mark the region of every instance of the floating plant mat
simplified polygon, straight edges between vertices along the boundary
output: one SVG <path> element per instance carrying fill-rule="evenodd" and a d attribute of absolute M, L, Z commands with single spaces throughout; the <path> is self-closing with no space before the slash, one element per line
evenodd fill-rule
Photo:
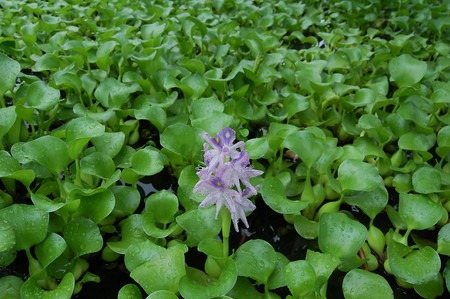
<path fill-rule="evenodd" d="M 0 281 L 0 293 L 13 298 L 89 298 L 100 292 L 111 298 L 375 298 L 448 298 L 450 285 L 450 225 L 448 219 L 450 192 L 450 3 L 446 1 L 329 1 L 254 1 L 242 0 L 170 1 L 104 0 L 0 1 Z"/>

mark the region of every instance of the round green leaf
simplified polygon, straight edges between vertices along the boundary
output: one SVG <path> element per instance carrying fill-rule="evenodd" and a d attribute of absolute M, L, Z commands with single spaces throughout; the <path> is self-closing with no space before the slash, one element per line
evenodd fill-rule
<path fill-rule="evenodd" d="M 23 284 L 23 280 L 16 276 L 9 275 L 0 278 L 0 294 L 5 297 L 3 298 L 12 299 L 20 299 L 20 290 Z"/>
<path fill-rule="evenodd" d="M 215 206 L 210 206 L 212 207 L 191 210 L 182 214 L 176 218 L 176 222 L 186 231 L 188 239 L 187 238 L 186 244 L 189 246 L 196 246 L 201 240 L 209 238 L 216 238 L 221 229 L 221 222 L 216 219 L 215 214 Z"/>
<path fill-rule="evenodd" d="M 450 126 L 448 125 L 449 126 L 442 127 L 439 131 L 437 135 L 437 143 L 439 147 L 450 147 Z"/>
<path fill-rule="evenodd" d="M 305 164 L 309 168 L 321 157 L 323 150 L 323 140 L 320 140 L 316 135 L 309 131 L 297 131 L 290 135 L 285 139 L 285 146 L 289 149 L 293 151 Z"/>
<path fill-rule="evenodd" d="M 160 137 L 160 142 L 162 146 L 170 151 L 175 153 L 185 158 L 192 157 L 196 144 L 192 141 L 196 140 L 196 135 L 192 127 L 181 123 L 176 123 L 166 128 L 162 133 Z"/>
<path fill-rule="evenodd" d="M 41 81 L 36 81 L 30 85 L 27 89 L 26 94 L 27 101 L 29 106 L 33 107 L 39 110 L 48 111 L 52 109 L 57 105 L 60 98 L 60 91 L 49 86 L 45 82 Z"/>
<path fill-rule="evenodd" d="M 16 239 L 14 229 L 6 220 L 0 220 L 0 233 L 1 231 L 0 238 L 0 252 L 11 250 L 13 249 L 16 242 Z"/>
<path fill-rule="evenodd" d="M 141 241 L 132 243 L 126 252 L 124 260 L 127 270 L 131 272 L 148 261 L 154 258 L 154 256 L 164 254 L 166 249 L 154 243 L 148 239 L 145 239 Z"/>
<path fill-rule="evenodd" d="M 16 242 L 14 249 L 17 250 L 21 250 L 28 249 L 44 240 L 47 234 L 49 219 L 49 214 L 31 205 L 19 204 L 15 204 L 0 210 L 0 221 L 7 222 L 9 226 L 14 228 Z"/>
<path fill-rule="evenodd" d="M 304 238 L 310 240 L 318 238 L 319 228 L 318 222 L 309 219 L 302 215 L 296 215 L 294 219 L 294 226 L 297 233 Z"/>
<path fill-rule="evenodd" d="M 121 239 L 118 241 L 111 241 L 107 243 L 108 247 L 115 252 L 121 254 L 125 254 L 130 246 L 141 243 L 144 241 L 148 240 L 148 236 L 145 233 L 142 228 L 142 215 L 138 214 L 134 214 L 122 220 L 119 224 L 119 226 L 121 233 Z"/>
<path fill-rule="evenodd" d="M 236 263 L 239 276 L 243 276 L 251 278 L 261 283 L 266 284 L 270 276 L 275 269 L 277 257 L 275 251 L 271 245 L 263 240 L 257 239 L 248 241 L 239 247 L 235 252 L 234 259 Z"/>
<path fill-rule="evenodd" d="M 63 253 L 67 246 L 66 242 L 59 234 L 53 233 L 49 233 L 44 241 L 35 246 L 35 250 L 36 256 L 40 263 L 44 268 L 57 259 Z"/>
<path fill-rule="evenodd" d="M 105 126 L 90 118 L 86 117 L 79 117 L 69 122 L 66 128 L 66 140 L 69 146 L 69 154 L 72 159 L 76 159 L 82 150 L 92 138 L 103 135 L 105 131 Z"/>
<path fill-rule="evenodd" d="M 411 86 L 420 81 L 424 76 L 427 70 L 427 63 L 416 59 L 409 54 L 403 54 L 390 60 L 388 65 L 391 78 L 399 87 Z"/>
<path fill-rule="evenodd" d="M 145 106 L 143 107 L 135 110 L 135 118 L 138 120 L 144 119 L 149 121 L 157 128 L 159 132 L 162 132 L 166 124 L 167 118 L 166 111 L 162 108 L 158 106 Z"/>
<path fill-rule="evenodd" d="M 151 214 L 153 218 L 156 222 L 164 224 L 168 224 L 174 221 L 174 216 L 178 210 L 178 200 L 177 196 L 173 193 L 169 191 L 165 190 L 161 190 L 149 196 L 146 200 L 146 205 L 144 209 L 143 214 Z"/>
<path fill-rule="evenodd" d="M 84 157 L 80 161 L 80 171 L 86 174 L 95 176 L 99 178 L 104 179 L 111 177 L 115 170 L 115 165 L 112 159 L 108 156 L 103 153 L 98 152 L 94 152 Z"/>
<path fill-rule="evenodd" d="M 118 295 L 118 299 L 141 299 L 142 297 L 141 291 L 139 287 L 134 284 L 126 284 L 119 290 Z M 160 297 L 156 297 L 154 298 L 166 299 L 170 299 L 170 297 L 166 297 L 162 296 Z M 145 298 L 148 299 L 149 297 Z M 175 299 L 177 298 L 176 296 Z"/>
<path fill-rule="evenodd" d="M 99 229 L 96 223 L 89 219 L 85 218 L 76 218 L 70 222 L 64 227 L 63 236 L 69 246 L 77 257 L 86 254 L 93 253 L 97 252 L 101 250 L 103 246 L 103 239 Z"/>
<path fill-rule="evenodd" d="M 178 293 L 178 285 L 181 278 L 186 275 L 184 249 L 178 245 L 167 249 L 163 248 L 160 252 L 153 254 L 151 259 L 148 260 L 141 265 L 132 270 L 130 274 L 130 277 L 140 284 L 143 289 L 149 294 L 158 290 L 166 290 L 174 293 Z"/>
<path fill-rule="evenodd" d="M 103 153 L 107 155 L 112 158 L 113 158 L 119 153 L 123 146 L 125 141 L 125 134 L 122 132 L 106 132 L 98 136 L 92 138 L 92 142 L 98 152 Z"/>
<path fill-rule="evenodd" d="M 130 95 L 134 92 L 139 91 L 140 87 L 137 83 L 131 84 L 123 83 L 114 78 L 107 78 L 100 82 L 94 93 L 96 98 L 104 107 L 111 108 L 121 108 L 122 105 L 128 102 Z"/>
<path fill-rule="evenodd" d="M 214 298 L 224 296 L 232 289 L 236 282 L 238 274 L 236 265 L 232 258 L 228 258 L 224 265 L 220 276 L 216 279 L 210 277 L 200 270 L 194 268 L 188 267 L 186 272 L 187 275 L 181 278 L 179 288 L 180 294 L 186 299 L 203 299 Z"/>
<path fill-rule="evenodd" d="M 20 64 L 16 61 L 1 53 L 0 54 L 0 79 L 1 77 L 0 84 L 0 98 L 2 98 L 5 92 L 12 89 L 15 85 L 17 76 L 20 72 L 21 68 Z"/>
<path fill-rule="evenodd" d="M 80 200 L 80 204 L 78 208 L 74 213 L 74 216 L 84 216 L 89 218 L 98 223 L 109 215 L 113 210 L 115 205 L 115 201 L 114 194 L 110 190 L 101 188 L 97 188 L 95 191 L 85 195 L 82 191 L 75 190 L 69 194 L 71 198 Z"/>
<path fill-rule="evenodd" d="M 444 290 L 444 280 L 441 274 L 442 273 L 438 273 L 435 278 L 432 279 L 422 284 L 420 284 L 414 285 L 414 290 L 423 298 L 438 298 L 443 294 Z"/>
<path fill-rule="evenodd" d="M 115 199 L 115 205 L 111 215 L 118 217 L 123 217 L 128 216 L 134 213 L 134 212 L 139 206 L 141 198 L 139 191 L 135 188 L 128 186 L 115 185 L 109 188 L 113 192 Z"/>
<path fill-rule="evenodd" d="M 146 297 L 146 299 L 176 299 L 180 298 L 173 293 L 173 292 L 165 290 L 160 290 L 153 292 L 153 293 Z M 124 297 L 123 299 L 127 298 L 131 298 L 129 297 Z"/>
<path fill-rule="evenodd" d="M 400 197 L 399 201 L 398 212 L 401 219 L 407 226 L 407 228 L 411 230 L 413 229 L 422 230 L 427 229 L 433 226 L 441 219 L 443 211 L 440 205 L 431 200 L 428 196 L 419 194 L 414 194 L 400 193 Z"/>
<path fill-rule="evenodd" d="M 287 285 L 290 291 L 295 298 L 301 298 L 305 297 L 309 294 L 314 292 L 315 288 L 316 278 L 316 274 L 314 269 L 308 261 L 304 260 L 300 260 L 294 261 L 286 265 L 284 269 L 286 280 Z"/>
<path fill-rule="evenodd" d="M 447 223 L 447 224 L 440 228 L 439 233 L 438 231 L 437 248 L 437 253 L 442 254 L 450 256 L 450 223 Z"/>
<path fill-rule="evenodd" d="M 162 154 L 156 150 L 148 148 L 143 148 L 134 153 L 132 160 L 132 164 L 131 166 L 133 171 L 140 175 L 147 176 L 153 175 L 160 172 L 164 167 L 164 162 Z"/>
<path fill-rule="evenodd" d="M 43 136 L 23 144 L 22 149 L 28 158 L 38 163 L 51 171 L 56 175 L 66 168 L 70 161 L 68 154 L 68 148 L 65 142 L 58 138 L 53 136 L 47 135 L 48 136 Z"/>
<path fill-rule="evenodd" d="M 0 108 L 0 139 L 8 133 L 8 132 L 14 124 L 17 116 L 15 110 L 15 106 L 11 106 L 4 108 Z M 3 54 L 0 54 L 0 64 L 1 62 L 1 55 Z M 1 90 L 0 91 L 0 96 L 1 94 Z M 0 88 L 1 89 L 1 85 Z"/>
<path fill-rule="evenodd" d="M 329 278 L 337 267 L 342 263 L 340 259 L 335 256 L 331 254 L 313 251 L 311 250 L 307 250 L 306 256 L 305 260 L 309 262 L 315 271 L 316 277 L 316 289 L 320 289 L 322 292 L 322 287 L 327 286 Z"/>
<path fill-rule="evenodd" d="M 413 173 L 412 178 L 412 183 L 414 190 L 418 193 L 427 194 L 441 191 L 441 176 L 440 171 L 436 169 L 431 167 L 421 167 Z"/>
<path fill-rule="evenodd" d="M 291 200 L 286 197 L 284 192 L 285 188 L 282 182 L 277 177 L 269 176 L 264 179 L 261 185 L 260 192 L 265 203 L 273 210 L 281 214 L 295 214 L 306 208 L 309 205 L 309 201 Z"/>
<path fill-rule="evenodd" d="M 257 159 L 261 158 L 268 152 L 269 148 L 269 144 L 266 138 L 255 138 L 248 140 L 245 144 L 245 150 L 248 152 L 250 159 Z"/>
<path fill-rule="evenodd" d="M 350 258 L 356 255 L 358 251 L 366 240 L 368 232 L 365 226 L 359 222 L 351 219 L 344 213 L 336 212 L 338 213 L 325 213 L 320 217 L 319 224 L 319 232 L 318 241 L 319 247 L 322 252 L 331 254 L 341 259 Z"/>
<path fill-rule="evenodd" d="M 383 210 L 388 202 L 388 193 L 384 185 L 379 185 L 376 189 L 366 192 L 362 191 L 350 192 L 344 196 L 344 200 L 347 204 L 355 206 L 359 208 L 368 216 L 372 219 Z"/>
<path fill-rule="evenodd" d="M 377 169 L 374 165 L 356 160 L 352 160 L 348 159 L 343 161 L 340 165 L 338 169 L 338 180 L 340 181 L 342 190 L 347 191 L 351 190 L 354 191 L 364 191 L 368 192 L 384 186 L 383 180 L 378 173 Z"/>
<path fill-rule="evenodd" d="M 49 291 L 42 289 L 38 282 L 33 278 L 29 278 L 22 286 L 20 293 L 22 299 L 33 299 L 37 298 L 50 299 L 68 299 L 72 297 L 75 284 L 75 279 L 72 272 L 66 273 L 56 289 Z"/>
<path fill-rule="evenodd" d="M 427 135 L 420 133 L 415 132 L 411 131 L 401 135 L 398 141 L 398 144 L 401 149 L 414 151 L 418 151 L 427 152 L 435 143 L 437 137 L 433 134 Z"/>
<path fill-rule="evenodd" d="M 392 289 L 386 279 L 378 274 L 367 271 L 360 269 L 353 269 L 345 275 L 342 285 L 343 292 L 346 299 L 363 299 L 368 298 L 381 299 L 385 299 L 394 298 Z"/>
<path fill-rule="evenodd" d="M 400 243 L 392 241 L 388 245 L 387 253 L 388 255 L 388 260 L 392 273 L 397 277 L 411 284 L 423 284 L 435 278 L 440 271 L 441 263 L 440 257 L 436 251 L 430 247 L 427 246 L 420 249 L 415 250 Z"/>

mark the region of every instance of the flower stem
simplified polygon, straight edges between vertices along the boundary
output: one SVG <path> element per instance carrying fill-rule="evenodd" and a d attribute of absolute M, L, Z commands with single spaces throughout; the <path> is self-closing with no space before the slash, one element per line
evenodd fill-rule
<path fill-rule="evenodd" d="M 231 215 L 228 209 L 223 207 L 220 211 L 222 222 L 222 231 L 223 257 L 225 258 L 229 256 L 229 241 L 231 222 Z"/>

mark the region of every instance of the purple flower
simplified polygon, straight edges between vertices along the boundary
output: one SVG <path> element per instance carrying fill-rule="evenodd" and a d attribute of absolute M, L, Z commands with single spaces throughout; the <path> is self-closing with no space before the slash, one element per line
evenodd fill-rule
<path fill-rule="evenodd" d="M 200 204 L 200 207 L 207 207 L 216 204 L 216 219 L 221 208 L 225 206 L 229 211 L 236 231 L 238 231 L 238 221 L 241 219 L 247 228 L 248 226 L 245 213 L 253 211 L 256 207 L 247 197 L 257 194 L 257 188 L 250 183 L 249 179 L 264 173 L 261 171 L 253 169 L 248 166 L 250 162 L 248 154 L 244 149 L 244 142 L 233 143 L 235 139 L 235 131 L 227 127 L 220 132 L 214 138 L 205 133 L 201 136 L 207 141 L 204 145 L 204 157 L 205 167 L 200 167 L 197 173 L 200 179 L 194 188 L 194 192 L 202 194 L 206 196 Z"/>

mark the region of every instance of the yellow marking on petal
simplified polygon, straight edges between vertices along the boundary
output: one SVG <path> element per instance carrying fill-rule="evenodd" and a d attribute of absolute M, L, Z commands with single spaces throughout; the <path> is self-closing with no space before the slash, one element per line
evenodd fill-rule
<path fill-rule="evenodd" d="M 219 142 L 219 138 L 217 137 L 215 137 L 215 141 L 218 143 Z"/>

